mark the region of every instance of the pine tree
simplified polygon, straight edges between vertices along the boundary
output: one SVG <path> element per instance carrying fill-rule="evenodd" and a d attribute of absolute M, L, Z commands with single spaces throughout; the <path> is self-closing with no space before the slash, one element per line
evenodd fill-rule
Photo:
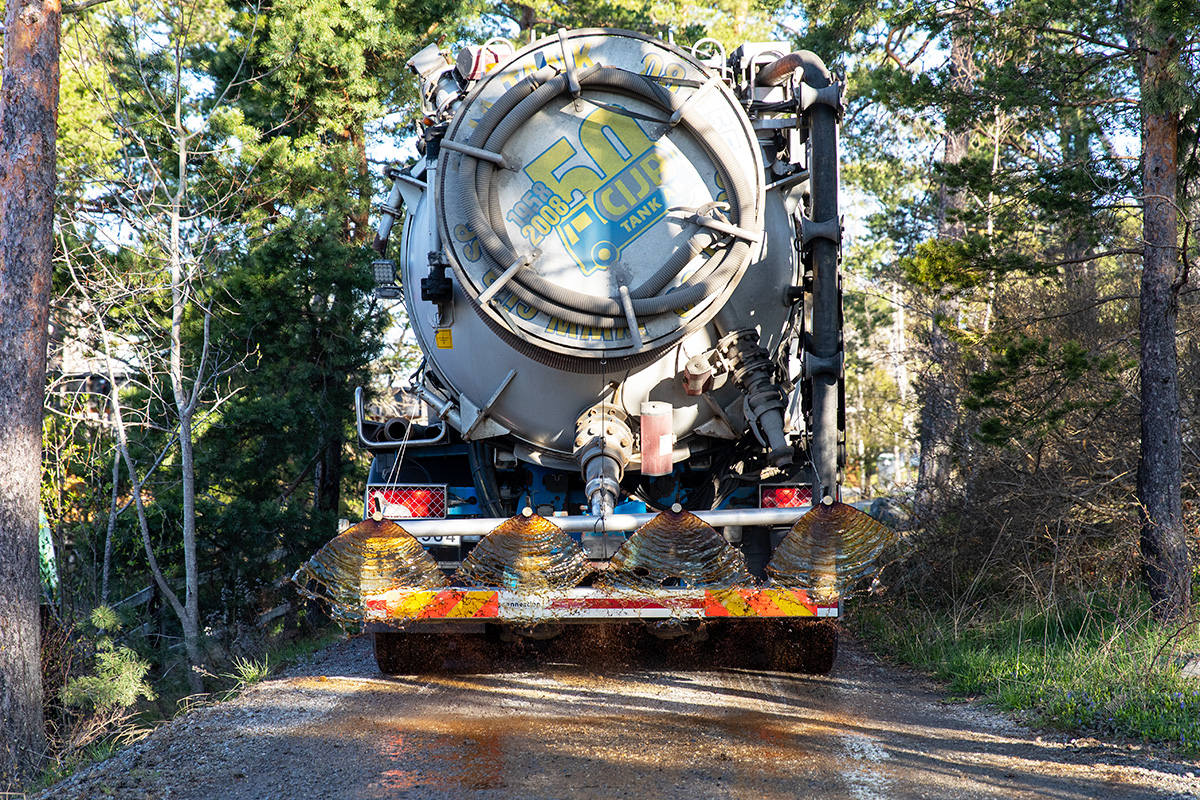
<path fill-rule="evenodd" d="M 58 2 L 33 2 L 26 4 L 8 3 L 4 19 L 3 69 L 0 78 L 0 436 L 0 459 L 5 471 L 0 490 L 0 632 L 0 790 L 18 791 L 39 767 L 46 747 L 39 651 L 38 508 L 45 359 L 53 250 L 53 208 L 55 188 L 55 149 L 59 75 L 58 58 L 61 17 Z"/>

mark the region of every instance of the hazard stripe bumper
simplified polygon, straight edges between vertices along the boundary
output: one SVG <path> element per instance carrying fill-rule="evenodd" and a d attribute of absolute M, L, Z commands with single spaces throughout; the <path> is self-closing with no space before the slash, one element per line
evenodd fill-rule
<path fill-rule="evenodd" d="M 627 592 L 609 592 L 586 588 L 549 592 L 529 593 L 490 589 L 472 589 L 408 590 L 400 588 L 365 597 L 365 622 L 484 620 L 522 622 L 687 619 L 812 617 L 835 618 L 841 614 L 839 604 L 819 604 L 810 600 L 804 590 L 774 588 L 714 590 L 670 590 Z"/>

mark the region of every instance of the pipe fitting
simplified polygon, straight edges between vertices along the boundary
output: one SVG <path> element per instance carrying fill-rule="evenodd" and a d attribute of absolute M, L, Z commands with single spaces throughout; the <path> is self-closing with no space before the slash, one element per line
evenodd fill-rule
<path fill-rule="evenodd" d="M 803 50 L 788 54 L 762 67 L 758 72 L 755 79 L 756 84 L 760 86 L 777 86 L 788 80 L 794 72 L 801 71 L 803 83 L 819 89 L 829 85 L 832 81 L 832 77 L 821 58 L 811 51 Z"/>
<path fill-rule="evenodd" d="M 602 403 L 590 408 L 579 417 L 576 424 L 575 455 L 585 481 L 585 490 L 593 516 L 610 517 L 620 495 L 620 484 L 625 468 L 632 456 L 634 438 L 625 413 L 611 403 Z"/>
<path fill-rule="evenodd" d="M 713 367 L 706 354 L 691 357 L 686 363 L 682 375 L 685 394 L 692 396 L 698 396 L 711 389 L 714 381 L 714 372 Z"/>

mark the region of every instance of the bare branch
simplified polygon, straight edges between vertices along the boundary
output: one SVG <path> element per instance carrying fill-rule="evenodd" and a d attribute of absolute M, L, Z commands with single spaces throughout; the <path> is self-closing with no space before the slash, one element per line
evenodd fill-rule
<path fill-rule="evenodd" d="M 1118 248 L 1113 250 L 1052 262 L 1045 263 L 1044 266 L 1049 267 L 1056 267 L 1089 262 L 1112 256 L 1121 255 L 1140 255 L 1144 252 L 1142 248 Z"/>
<path fill-rule="evenodd" d="M 884 45 L 884 50 L 887 57 L 893 61 L 902 69 L 908 71 L 908 66 L 899 57 L 895 52 L 893 48 L 893 37 L 904 34 L 906 28 L 897 29 L 891 28 L 888 33 Z"/>
<path fill-rule="evenodd" d="M 1102 40 L 1083 33 L 1069 30 L 1051 27 L 1044 27 L 1040 29 L 1045 32 L 1069 36 L 1099 46 L 1115 50 L 1127 54 L 1132 55 L 1138 53 L 1154 52 L 1143 47 L 1132 47 Z"/>
<path fill-rule="evenodd" d="M 111 0 L 83 0 L 82 2 L 74 3 L 68 3 L 62 5 L 62 14 L 77 13 L 92 7 L 106 3 Z"/>

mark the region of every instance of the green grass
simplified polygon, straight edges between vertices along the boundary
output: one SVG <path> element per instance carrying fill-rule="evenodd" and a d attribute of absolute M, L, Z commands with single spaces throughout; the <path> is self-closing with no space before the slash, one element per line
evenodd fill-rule
<path fill-rule="evenodd" d="M 228 677 L 236 680 L 238 685 L 254 685 L 264 680 L 271 674 L 272 670 L 269 656 L 264 656 L 261 660 L 255 659 L 244 659 L 235 657 L 233 661 L 233 672 Z"/>
<path fill-rule="evenodd" d="M 116 754 L 121 749 L 121 743 L 114 738 L 109 738 L 82 749 L 65 758 L 55 759 L 27 789 L 31 793 L 37 793 L 46 790 L 56 783 L 69 777 L 78 770 L 107 759 Z"/>
<path fill-rule="evenodd" d="M 284 641 L 268 639 L 267 648 L 261 659 L 234 657 L 230 665 L 219 674 L 205 673 L 210 685 L 210 692 L 199 695 L 191 695 L 181 682 L 177 685 L 175 692 L 169 694 L 169 699 L 173 702 L 177 713 L 215 702 L 224 702 L 235 697 L 249 686 L 262 682 L 285 667 L 342 639 L 345 635 L 341 628 L 329 624 L 302 637 L 292 637 Z"/>
<path fill-rule="evenodd" d="M 342 639 L 344 635 L 340 628 L 327 627 L 308 637 L 290 640 L 284 644 L 278 645 L 272 644 L 261 659 L 234 657 L 230 671 L 217 676 L 225 682 L 232 682 L 233 685 L 214 695 L 215 699 L 222 702 L 233 698 L 247 687 L 262 682 L 281 669 Z"/>
<path fill-rule="evenodd" d="M 269 647 L 268 654 L 270 659 L 272 673 L 280 668 L 293 664 L 303 658 L 325 648 L 347 637 L 344 630 L 334 625 L 330 624 L 325 627 L 305 637 L 288 639 L 285 643 Z"/>
<path fill-rule="evenodd" d="M 1034 724 L 1075 733 L 1133 739 L 1170 746 L 1190 755 L 1200 754 L 1200 679 L 1183 678 L 1179 672 L 1188 659 L 1200 654 L 1198 625 L 1162 626 L 1152 621 L 1146 608 L 1119 608 L 1096 598 L 1065 601 L 1048 608 L 992 605 L 973 609 L 969 615 L 876 601 L 857 606 L 848 622 L 868 643 L 897 660 L 926 671 L 947 684 L 954 694 L 991 703 L 1003 709 L 1022 712 Z"/>

